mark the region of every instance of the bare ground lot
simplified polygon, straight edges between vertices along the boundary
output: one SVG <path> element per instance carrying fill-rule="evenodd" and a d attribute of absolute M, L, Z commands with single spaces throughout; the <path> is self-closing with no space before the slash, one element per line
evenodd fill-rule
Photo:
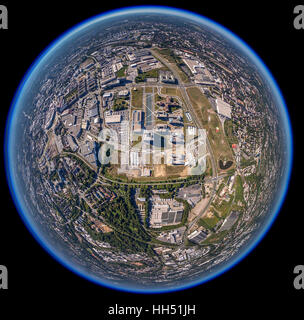
<path fill-rule="evenodd" d="M 166 177 L 166 165 L 162 164 L 158 164 L 160 165 L 154 165 L 154 176 L 157 177 Z"/>
<path fill-rule="evenodd" d="M 205 208 L 207 205 L 209 200 L 210 199 L 206 197 L 198 202 L 190 212 L 188 220 L 190 222 L 196 218 Z"/>

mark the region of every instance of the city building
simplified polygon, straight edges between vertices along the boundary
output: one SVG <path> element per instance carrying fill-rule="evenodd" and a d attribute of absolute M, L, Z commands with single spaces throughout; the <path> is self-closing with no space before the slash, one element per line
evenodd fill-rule
<path fill-rule="evenodd" d="M 134 110 L 133 113 L 133 131 L 136 132 L 140 132 L 142 130 L 143 124 L 143 112 L 139 110 Z"/>
<path fill-rule="evenodd" d="M 172 72 L 168 71 L 163 71 L 162 69 L 159 73 L 159 81 L 163 83 L 175 84 L 176 82 L 176 80 Z"/>
<path fill-rule="evenodd" d="M 231 106 L 229 104 L 218 98 L 214 101 L 216 101 L 216 108 L 219 115 L 225 118 L 230 119 L 231 119 Z"/>
<path fill-rule="evenodd" d="M 151 210 L 150 223 L 151 227 L 155 228 L 159 228 L 166 225 L 172 225 L 181 223 L 184 208 L 182 203 L 179 202 L 174 199 L 163 199 L 158 196 L 152 196 L 152 206 Z"/>
<path fill-rule="evenodd" d="M 117 114 L 113 115 L 109 115 L 104 118 L 105 122 L 105 124 L 109 124 L 120 123 L 121 121 L 121 116 L 120 114 Z"/>

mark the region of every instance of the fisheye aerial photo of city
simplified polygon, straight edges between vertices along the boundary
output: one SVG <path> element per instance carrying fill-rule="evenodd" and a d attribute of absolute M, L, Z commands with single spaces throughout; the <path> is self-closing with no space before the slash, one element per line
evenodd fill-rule
<path fill-rule="evenodd" d="M 74 32 L 49 49 L 33 67 L 16 99 L 14 116 L 11 120 L 7 156 L 16 159 L 8 164 L 11 189 L 27 224 L 40 241 L 61 262 L 88 279 L 107 286 L 130 291 L 164 291 L 187 287 L 210 278 L 236 261 L 262 234 L 275 214 L 285 185 L 288 168 L 288 135 L 279 101 L 261 66 L 255 63 L 244 50 L 210 23 L 178 14 L 172 8 L 172 13 L 132 10 L 98 20 Z"/>

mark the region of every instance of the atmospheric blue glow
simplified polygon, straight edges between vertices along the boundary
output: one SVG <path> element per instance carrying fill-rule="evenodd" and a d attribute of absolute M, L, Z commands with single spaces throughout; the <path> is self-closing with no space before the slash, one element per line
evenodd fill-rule
<path fill-rule="evenodd" d="M 293 145 L 290 121 L 284 100 L 276 82 L 268 69 L 261 60 L 250 47 L 234 34 L 224 27 L 207 18 L 197 14 L 183 10 L 173 8 L 156 6 L 140 6 L 138 7 L 131 7 L 115 10 L 98 15 L 87 20 L 77 25 L 66 32 L 47 47 L 36 60 L 25 75 L 14 97 L 8 116 L 5 137 L 5 158 L 7 179 L 14 202 L 23 221 L 27 227 L 39 243 L 53 258 L 73 272 L 93 282 L 110 288 L 129 292 L 144 293 L 160 293 L 185 289 L 204 283 L 214 278 L 227 271 L 242 260 L 255 248 L 265 235 L 276 218 L 284 200 L 287 191 L 291 170 Z M 273 212 L 269 216 L 268 220 L 258 232 L 258 236 L 239 254 L 222 267 L 205 278 L 176 287 L 148 289 L 137 288 L 126 285 L 116 285 L 109 281 L 103 280 L 83 272 L 80 268 L 74 265 L 70 262 L 61 254 L 57 252 L 48 244 L 40 230 L 34 225 L 25 203 L 22 192 L 18 183 L 18 174 L 15 167 L 15 157 L 16 151 L 14 147 L 16 136 L 17 121 L 18 115 L 22 110 L 22 102 L 31 86 L 33 80 L 38 75 L 40 70 L 50 57 L 74 35 L 100 22 L 112 18 L 135 13 L 154 13 L 165 14 L 191 20 L 206 26 L 222 35 L 243 51 L 257 67 L 263 75 L 269 84 L 277 102 L 284 127 L 286 136 L 286 169 L 284 175 L 281 179 L 282 183 L 274 204 Z"/>

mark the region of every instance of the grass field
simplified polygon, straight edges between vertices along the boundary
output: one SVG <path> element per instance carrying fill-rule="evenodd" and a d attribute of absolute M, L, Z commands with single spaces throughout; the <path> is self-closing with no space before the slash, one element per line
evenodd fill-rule
<path fill-rule="evenodd" d="M 208 229 L 211 229 L 215 227 L 215 226 L 219 221 L 219 219 L 215 216 L 214 215 L 209 217 L 204 217 L 199 220 L 199 224 L 204 227 Z"/>
<path fill-rule="evenodd" d="M 119 70 L 116 72 L 116 76 L 119 77 L 124 77 L 125 75 L 126 69 L 129 67 L 126 65 L 124 66 Z"/>
<path fill-rule="evenodd" d="M 208 124 L 208 116 L 213 113 L 214 113 L 211 106 L 209 101 L 208 100 L 198 88 L 194 87 L 186 89 L 193 108 L 198 117 L 198 119 L 202 125 L 206 128 Z M 216 121 L 218 119 L 214 119 L 213 122 L 216 126 L 220 125 L 219 121 L 220 120 Z"/>
<path fill-rule="evenodd" d="M 191 88 L 187 88 L 187 91 L 190 101 L 200 123 L 201 123 L 202 127 L 206 129 L 213 153 L 216 159 L 219 172 L 226 171 L 221 169 L 220 170 L 218 160 L 228 161 L 232 161 L 233 165 L 229 169 L 234 168 L 234 158 L 229 144 L 219 119 L 216 113 L 212 108 L 210 103 L 208 100 L 198 88 L 195 87 Z"/>
<path fill-rule="evenodd" d="M 143 88 L 138 88 L 135 90 L 131 90 L 131 103 L 132 107 L 137 108 L 142 108 L 143 106 Z"/>
<path fill-rule="evenodd" d="M 189 77 L 185 74 L 187 73 L 183 73 L 185 72 L 177 66 L 176 67 L 175 66 L 176 70 L 178 73 L 183 83 L 190 83 Z"/>
<path fill-rule="evenodd" d="M 206 245 L 211 244 L 217 242 L 218 242 L 224 238 L 228 233 L 228 230 L 224 230 L 224 231 L 218 233 L 214 233 L 210 235 L 207 239 L 202 242 L 202 245 Z"/>
<path fill-rule="evenodd" d="M 233 133 L 233 128 L 234 124 L 233 124 L 232 120 L 226 120 L 224 124 L 225 133 L 227 137 L 230 144 L 236 144 L 238 143 L 238 139 L 237 138 Z"/>
<path fill-rule="evenodd" d="M 148 93 L 153 93 L 153 87 L 145 87 L 145 92 Z"/>
<path fill-rule="evenodd" d="M 148 78 L 158 78 L 159 74 L 159 69 L 154 69 L 152 70 L 151 70 L 147 72 L 142 73 L 138 73 L 138 75 L 135 79 L 135 82 L 143 82 Z"/>
<path fill-rule="evenodd" d="M 175 176 L 177 175 L 182 177 L 186 177 L 188 174 L 187 167 L 183 165 L 176 165 L 170 166 L 172 165 L 167 165 L 166 168 L 166 172 L 167 176 Z"/>
<path fill-rule="evenodd" d="M 177 96 L 177 90 L 176 88 L 162 87 L 161 89 L 161 93 L 167 95 Z"/>
<path fill-rule="evenodd" d="M 210 156 L 207 156 L 206 159 L 206 172 L 205 170 L 206 177 L 210 176 L 211 178 L 213 174 L 212 168 L 212 164 L 211 161 Z"/>

